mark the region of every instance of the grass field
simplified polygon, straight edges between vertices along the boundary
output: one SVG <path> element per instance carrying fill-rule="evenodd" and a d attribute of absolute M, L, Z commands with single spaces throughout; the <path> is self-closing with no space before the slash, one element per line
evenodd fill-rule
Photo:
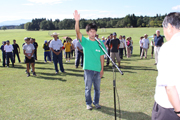
<path fill-rule="evenodd" d="M 11 44 L 13 39 L 16 39 L 18 44 L 22 46 L 23 40 L 24 37 L 31 37 L 35 38 L 39 45 L 38 52 L 38 60 L 36 63 L 36 70 L 37 76 L 35 77 L 31 76 L 27 78 L 25 72 L 25 63 L 17 63 L 17 57 L 16 59 L 15 68 L 6 68 L 2 67 L 2 61 L 0 64 L 0 120 L 75 120 L 114 120 L 113 85 L 112 67 L 105 67 L 103 78 L 101 80 L 101 90 L 100 105 L 103 107 L 99 110 L 94 109 L 91 111 L 86 110 L 84 91 L 85 87 L 84 85 L 83 72 L 82 68 L 75 69 L 73 58 L 70 63 L 66 63 L 64 58 L 63 60 L 66 73 L 60 73 L 55 76 L 55 72 L 53 63 L 44 63 L 43 58 L 43 52 L 42 45 L 44 41 L 53 39 L 48 35 L 49 31 L 36 31 L 14 30 L 8 30 L 4 31 L 0 30 L 0 41 L 10 40 Z M 106 32 L 98 32 L 100 38 L 103 36 L 107 37 L 111 33 L 116 32 L 118 36 L 121 35 L 131 36 L 134 43 L 134 48 L 132 57 L 128 59 L 124 57 L 124 58 L 121 62 L 122 66 L 123 76 L 116 72 L 117 77 L 116 84 L 120 102 L 121 116 L 122 120 L 151 120 L 151 113 L 154 101 L 154 92 L 157 73 L 156 66 L 153 65 L 155 61 L 150 57 L 151 47 L 148 52 L 148 59 L 140 59 L 139 54 L 139 37 L 144 35 L 145 33 L 151 36 L 159 29 L 163 35 L 162 28 L 123 28 L 121 29 L 106 29 Z M 59 37 L 69 36 L 75 38 L 75 30 L 60 30 L 54 32 L 60 33 Z M 22 53 L 22 47 L 20 57 L 23 62 L 24 56 Z M 85 30 L 81 30 L 84 36 L 87 36 Z M 0 58 L 2 56 L 0 52 Z M 94 92 L 92 91 L 92 97 Z"/>

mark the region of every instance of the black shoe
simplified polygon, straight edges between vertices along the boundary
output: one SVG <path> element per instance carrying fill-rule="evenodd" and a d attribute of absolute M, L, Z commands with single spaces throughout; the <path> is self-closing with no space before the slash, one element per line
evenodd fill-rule
<path fill-rule="evenodd" d="M 157 63 L 153 64 L 156 65 L 157 65 Z"/>
<path fill-rule="evenodd" d="M 36 76 L 36 74 L 37 73 L 33 72 L 33 76 Z"/>
<path fill-rule="evenodd" d="M 14 67 L 14 64 L 12 64 L 12 67 Z"/>
<path fill-rule="evenodd" d="M 27 77 L 31 76 L 30 75 L 30 73 L 27 73 Z"/>
<path fill-rule="evenodd" d="M 78 66 L 75 67 L 78 68 Z"/>
<path fill-rule="evenodd" d="M 117 67 L 121 68 L 123 67 L 119 66 Z"/>
<path fill-rule="evenodd" d="M 109 66 L 109 64 L 105 65 L 108 66 Z"/>

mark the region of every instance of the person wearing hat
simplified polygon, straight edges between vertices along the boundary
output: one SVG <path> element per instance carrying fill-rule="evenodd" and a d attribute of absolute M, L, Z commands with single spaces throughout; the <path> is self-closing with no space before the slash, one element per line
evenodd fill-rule
<path fill-rule="evenodd" d="M 148 36 L 149 35 L 145 34 L 143 39 L 142 40 L 142 46 L 143 46 L 141 54 L 141 60 L 143 57 L 144 50 L 145 52 L 145 58 L 147 58 L 147 51 L 149 48 L 149 39 L 147 38 Z"/>
<path fill-rule="evenodd" d="M 23 51 L 25 56 L 25 60 L 27 71 L 27 77 L 31 76 L 30 75 L 29 68 L 30 70 L 30 64 L 31 64 L 33 75 L 36 76 L 35 70 L 35 66 L 34 62 L 35 64 L 34 53 L 35 48 L 33 44 L 30 43 L 30 38 L 26 37 L 24 39 L 26 43 L 25 43 L 23 47 Z"/>
<path fill-rule="evenodd" d="M 9 59 L 11 59 L 12 65 L 13 68 L 14 66 L 14 62 L 13 53 L 13 49 L 14 49 L 12 45 L 11 45 L 9 40 L 7 40 L 6 43 L 5 47 L 4 45 L 4 50 L 6 53 L 6 54 L 7 67 L 9 67 Z"/>
<path fill-rule="evenodd" d="M 2 53 L 3 66 L 4 68 L 5 66 L 6 54 L 4 48 L 4 47 L 6 44 L 6 42 L 4 41 L 1 43 L 3 44 L 0 49 L 1 49 Z"/>
<path fill-rule="evenodd" d="M 116 37 L 117 35 L 115 31 L 113 34 L 113 38 L 110 42 L 111 50 L 110 51 L 110 55 L 113 61 L 115 62 L 115 57 L 118 63 L 118 67 L 120 68 L 120 57 L 118 53 L 119 48 L 120 44 L 119 38 L 118 40 Z"/>
<path fill-rule="evenodd" d="M 53 60 L 55 68 L 56 74 L 59 72 L 57 65 L 57 62 L 59 62 L 59 64 L 61 72 L 65 73 L 64 72 L 64 69 L 62 59 L 62 49 L 63 45 L 61 41 L 61 40 L 58 39 L 58 36 L 59 34 L 55 32 L 55 34 L 54 32 L 51 36 L 54 38 L 51 42 L 49 46 L 53 53 Z"/>
<path fill-rule="evenodd" d="M 48 60 L 51 62 L 50 50 L 47 40 L 45 40 L 43 45 L 44 53 L 44 62 L 46 63 L 47 62 L 46 57 L 48 57 Z"/>
<path fill-rule="evenodd" d="M 19 58 L 20 48 L 18 44 L 17 45 L 15 38 L 13 41 L 13 49 L 14 47 L 13 53 L 14 57 L 13 55 L 14 59 L 14 63 L 15 61 L 15 56 L 16 54 L 19 62 L 20 63 L 21 63 L 20 56 Z"/>

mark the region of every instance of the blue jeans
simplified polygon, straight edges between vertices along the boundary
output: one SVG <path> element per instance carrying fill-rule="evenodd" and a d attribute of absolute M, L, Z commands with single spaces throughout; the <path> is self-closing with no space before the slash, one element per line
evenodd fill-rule
<path fill-rule="evenodd" d="M 64 71 L 62 60 L 62 50 L 61 53 L 58 55 L 57 56 L 54 52 L 53 55 L 53 60 L 55 68 L 55 71 L 58 72 L 59 71 L 57 65 L 58 61 L 59 63 L 59 64 L 61 72 L 65 72 Z"/>
<path fill-rule="evenodd" d="M 91 94 L 92 82 L 94 86 L 94 97 L 93 104 L 96 105 L 94 104 L 99 104 L 100 92 L 100 84 L 101 80 L 100 76 L 100 72 L 89 70 L 84 70 L 84 74 L 85 88 L 85 93 L 86 105 L 91 105 L 92 103 Z"/>
<path fill-rule="evenodd" d="M 48 52 L 44 52 L 44 61 L 47 61 L 46 58 L 48 55 L 48 60 L 51 61 L 51 58 L 50 51 L 46 51 Z"/>

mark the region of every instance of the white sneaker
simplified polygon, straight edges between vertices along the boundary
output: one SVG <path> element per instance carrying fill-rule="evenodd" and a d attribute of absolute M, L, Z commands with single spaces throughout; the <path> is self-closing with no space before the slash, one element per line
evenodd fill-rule
<path fill-rule="evenodd" d="M 87 105 L 87 109 L 86 107 L 87 110 L 92 110 L 92 106 L 91 105 Z"/>
<path fill-rule="evenodd" d="M 68 62 L 67 60 L 66 62 Z"/>

